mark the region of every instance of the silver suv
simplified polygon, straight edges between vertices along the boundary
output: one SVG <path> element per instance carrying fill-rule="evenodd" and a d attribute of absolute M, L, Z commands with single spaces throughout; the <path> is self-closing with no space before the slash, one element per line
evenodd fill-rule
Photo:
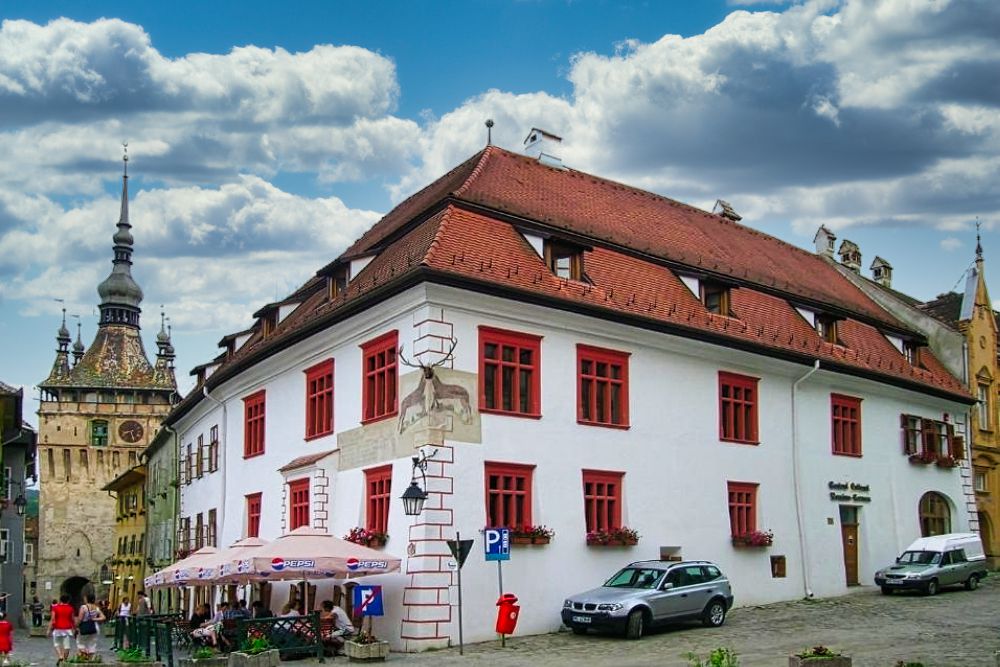
<path fill-rule="evenodd" d="M 630 564 L 615 574 L 600 587 L 571 596 L 565 600 L 561 614 L 563 623 L 572 629 L 573 633 L 584 634 L 589 629 L 601 629 L 622 632 L 631 639 L 639 639 L 648 627 L 685 620 L 700 619 L 706 626 L 715 627 L 722 625 L 734 600 L 729 581 L 715 564 L 705 561 L 668 562 L 664 561 L 639 561 Z"/>

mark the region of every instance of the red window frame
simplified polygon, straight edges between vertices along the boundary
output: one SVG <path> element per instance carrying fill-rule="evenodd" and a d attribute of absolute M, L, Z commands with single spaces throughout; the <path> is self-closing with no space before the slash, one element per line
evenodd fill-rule
<path fill-rule="evenodd" d="M 479 407 L 481 412 L 536 418 L 540 418 L 540 383 L 541 377 L 540 336 L 512 331 L 479 326 Z"/>
<path fill-rule="evenodd" d="M 861 422 L 861 399 L 849 396 L 837 394 L 831 394 L 832 454 L 857 457 L 862 457 Z"/>
<path fill-rule="evenodd" d="M 333 399 L 334 359 L 328 359 L 305 370 L 306 413 L 305 418 L 305 439 L 310 440 L 333 433 L 334 404 Z"/>
<path fill-rule="evenodd" d="M 266 396 L 263 389 L 244 398 L 244 459 L 265 454 L 265 416 Z"/>
<path fill-rule="evenodd" d="M 582 470 L 583 480 L 584 508 L 587 533 L 605 531 L 621 528 L 622 485 L 624 473 L 620 472 L 589 470 Z"/>
<path fill-rule="evenodd" d="M 392 500 L 391 496 L 392 464 L 365 470 L 366 508 L 366 529 L 372 532 L 387 533 L 389 516 Z"/>
<path fill-rule="evenodd" d="M 484 481 L 487 525 L 491 527 L 505 527 L 515 530 L 521 530 L 528 526 L 532 526 L 532 491 L 534 466 L 530 465 L 490 462 L 485 462 Z"/>
<path fill-rule="evenodd" d="M 361 345 L 362 353 L 362 423 L 366 424 L 396 415 L 398 411 L 397 372 L 398 331 L 394 330 Z"/>
<path fill-rule="evenodd" d="M 310 525 L 310 516 L 309 477 L 288 482 L 289 512 L 289 530 L 293 530 L 299 527 Z"/>
<path fill-rule="evenodd" d="M 629 361 L 630 353 L 586 345 L 577 344 L 577 421 L 581 424 L 621 428 L 629 428 Z"/>
<path fill-rule="evenodd" d="M 746 444 L 759 444 L 758 422 L 758 378 L 720 371 L 719 376 L 719 436 L 721 440 Z"/>
<path fill-rule="evenodd" d="M 262 492 L 245 495 L 246 503 L 246 508 L 247 524 L 246 537 L 259 537 L 262 497 Z"/>
<path fill-rule="evenodd" d="M 758 484 L 746 482 L 731 482 L 727 482 L 729 516 L 731 535 L 735 537 L 744 536 L 757 530 L 757 496 Z"/>

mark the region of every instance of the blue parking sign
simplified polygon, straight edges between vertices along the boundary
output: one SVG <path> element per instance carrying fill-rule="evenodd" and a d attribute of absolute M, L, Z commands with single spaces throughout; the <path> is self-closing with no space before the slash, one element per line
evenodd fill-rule
<path fill-rule="evenodd" d="M 510 532 L 508 528 L 490 528 L 484 530 L 484 539 L 485 557 L 486 561 L 504 561 L 510 559 Z"/>
<path fill-rule="evenodd" d="M 383 608 L 382 587 L 369 585 L 357 585 L 354 590 L 353 606 L 356 613 L 362 616 L 382 616 L 384 613 Z"/>

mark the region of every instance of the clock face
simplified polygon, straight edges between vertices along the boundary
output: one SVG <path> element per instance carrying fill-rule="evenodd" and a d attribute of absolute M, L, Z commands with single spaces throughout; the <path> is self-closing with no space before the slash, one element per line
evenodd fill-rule
<path fill-rule="evenodd" d="M 119 437 L 125 442 L 132 443 L 138 442 L 143 437 L 144 431 L 143 426 L 138 422 L 134 420 L 126 420 L 119 425 L 118 430 Z"/>

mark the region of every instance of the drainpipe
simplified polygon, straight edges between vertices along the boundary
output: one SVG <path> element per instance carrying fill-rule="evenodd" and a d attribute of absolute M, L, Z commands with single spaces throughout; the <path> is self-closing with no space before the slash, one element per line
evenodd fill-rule
<path fill-rule="evenodd" d="M 216 539 L 218 540 L 223 533 L 223 529 L 226 524 L 225 520 L 228 501 L 226 493 L 227 479 L 226 453 L 227 433 L 227 408 L 226 403 L 215 398 L 208 393 L 207 387 L 203 384 L 202 389 L 203 396 L 222 408 L 223 414 L 221 440 L 219 444 L 221 464 L 220 465 L 222 476 L 222 499 L 217 527 L 216 528 Z"/>
<path fill-rule="evenodd" d="M 809 584 L 810 579 L 808 553 L 804 523 L 801 490 L 801 463 L 799 453 L 799 441 L 797 411 L 797 395 L 798 387 L 820 369 L 820 360 L 816 359 L 812 369 L 793 383 L 791 390 L 791 423 L 792 445 L 793 484 L 796 506 L 796 515 L 802 570 L 802 583 L 805 598 L 810 598 L 814 595 Z"/>

